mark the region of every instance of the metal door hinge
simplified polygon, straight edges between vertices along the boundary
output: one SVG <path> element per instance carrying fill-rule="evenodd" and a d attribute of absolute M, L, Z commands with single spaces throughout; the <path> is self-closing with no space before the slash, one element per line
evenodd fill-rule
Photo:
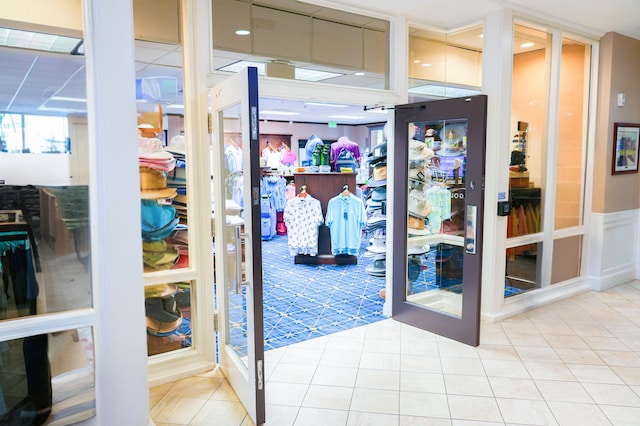
<path fill-rule="evenodd" d="M 219 317 L 218 313 L 214 313 L 213 323 L 214 327 L 214 331 L 217 332 L 219 331 L 219 327 L 218 325 L 219 321 Z"/>

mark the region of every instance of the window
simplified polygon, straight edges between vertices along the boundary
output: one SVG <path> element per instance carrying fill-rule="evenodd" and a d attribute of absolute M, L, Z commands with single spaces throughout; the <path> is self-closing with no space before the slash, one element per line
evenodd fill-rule
<path fill-rule="evenodd" d="M 68 130 L 68 121 L 66 117 L 11 114 L 0 114 L 0 151 L 14 153 L 70 153 L 70 142 Z"/>

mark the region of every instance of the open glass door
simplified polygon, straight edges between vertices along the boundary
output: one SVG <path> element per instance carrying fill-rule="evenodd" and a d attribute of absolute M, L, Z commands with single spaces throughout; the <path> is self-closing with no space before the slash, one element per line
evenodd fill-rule
<path fill-rule="evenodd" d="M 480 307 L 480 291 L 482 268 L 482 235 L 486 122 L 486 95 L 397 106 L 395 114 L 394 169 L 394 206 L 393 253 L 393 281 L 392 318 L 473 346 L 479 345 Z"/>
<path fill-rule="evenodd" d="M 258 87 L 257 69 L 251 66 L 210 89 L 212 108 L 213 142 L 213 207 L 215 266 L 215 289 L 217 300 L 219 365 L 255 423 L 259 425 L 265 422 L 264 381 L 263 369 L 264 351 L 262 301 L 262 272 L 259 191 L 260 166 L 259 162 Z"/>

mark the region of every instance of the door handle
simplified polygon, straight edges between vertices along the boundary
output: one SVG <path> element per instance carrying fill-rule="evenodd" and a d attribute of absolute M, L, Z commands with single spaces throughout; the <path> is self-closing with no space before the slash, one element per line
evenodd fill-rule
<path fill-rule="evenodd" d="M 249 282 L 243 280 L 242 267 L 242 245 L 243 241 L 248 235 L 248 234 L 240 232 L 240 225 L 236 225 L 234 229 L 235 245 L 236 280 L 235 281 L 235 294 L 240 294 L 243 286 L 249 285 Z"/>
<path fill-rule="evenodd" d="M 477 206 L 473 205 L 466 205 L 466 220 L 465 243 L 465 249 L 466 253 L 472 254 L 476 254 L 477 236 Z"/>

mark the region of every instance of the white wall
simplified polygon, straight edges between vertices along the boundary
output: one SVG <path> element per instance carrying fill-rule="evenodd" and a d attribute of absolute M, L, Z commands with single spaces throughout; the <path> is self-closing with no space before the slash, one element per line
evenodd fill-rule
<path fill-rule="evenodd" d="M 0 153 L 0 180 L 5 180 L 4 184 L 11 185 L 41 185 L 45 186 L 66 185 L 70 185 L 70 158 L 68 154 L 40 154 Z"/>

